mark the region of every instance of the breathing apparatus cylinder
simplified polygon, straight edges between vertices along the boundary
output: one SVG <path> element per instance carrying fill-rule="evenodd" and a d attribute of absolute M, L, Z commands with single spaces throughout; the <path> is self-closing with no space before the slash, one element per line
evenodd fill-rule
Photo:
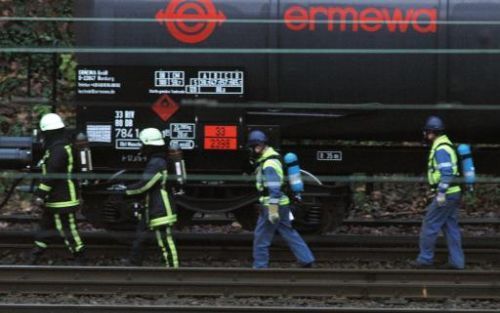
<path fill-rule="evenodd" d="M 304 191 L 304 184 L 301 177 L 300 167 L 298 162 L 298 158 L 296 154 L 289 152 L 284 157 L 284 161 L 286 165 L 287 169 L 287 173 L 289 184 L 291 189 L 294 194 L 300 195 L 300 193 Z"/>
<path fill-rule="evenodd" d="M 469 191 L 473 191 L 475 180 L 476 179 L 474 163 L 473 160 L 470 145 L 466 144 L 460 144 L 457 149 L 461 159 L 461 166 L 463 175 L 467 190 Z"/>
<path fill-rule="evenodd" d="M 77 151 L 79 166 L 81 173 L 88 173 L 93 171 L 92 155 L 87 136 L 83 133 L 79 133 L 76 137 L 75 142 L 75 147 Z M 81 185 L 86 185 L 90 182 L 86 179 L 81 181 Z"/>
<path fill-rule="evenodd" d="M 183 158 L 183 153 L 179 146 L 176 144 L 172 144 L 171 142 L 169 152 L 169 157 L 172 162 L 174 166 L 176 178 L 177 183 L 179 187 L 179 189 L 178 193 L 182 194 L 184 192 L 182 188 L 183 187 L 185 183 L 187 178 L 187 174 L 185 164 L 185 162 Z"/>

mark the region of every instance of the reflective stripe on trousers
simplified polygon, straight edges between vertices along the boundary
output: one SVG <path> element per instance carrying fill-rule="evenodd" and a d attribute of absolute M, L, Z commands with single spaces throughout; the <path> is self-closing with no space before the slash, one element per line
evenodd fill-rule
<path fill-rule="evenodd" d="M 81 251 L 84 247 L 84 245 L 79 233 L 74 213 L 63 213 L 53 214 L 50 209 L 44 208 L 39 224 L 39 229 L 35 235 L 34 243 L 36 247 L 43 249 L 48 247 L 47 241 L 52 236 L 57 229 L 58 234 L 62 237 L 69 251 L 73 253 Z"/>

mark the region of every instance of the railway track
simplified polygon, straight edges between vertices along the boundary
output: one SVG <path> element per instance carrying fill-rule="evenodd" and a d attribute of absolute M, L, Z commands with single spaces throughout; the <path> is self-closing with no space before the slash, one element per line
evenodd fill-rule
<path fill-rule="evenodd" d="M 500 271 L 404 270 L 387 270 L 283 269 L 273 269 L 259 270 L 235 268 L 184 268 L 176 269 L 154 268 L 39 266 L 0 266 L 0 293 L 33 293 L 49 295 L 54 294 L 97 295 L 116 294 L 139 295 L 197 296 L 266 297 L 328 297 L 334 295 L 340 297 L 361 297 L 365 298 L 388 297 L 420 299 L 444 299 L 448 298 L 500 300 Z"/>
<path fill-rule="evenodd" d="M 401 248 L 397 247 L 391 248 L 347 247 L 335 247 L 329 248 L 312 246 L 317 262 L 324 264 L 336 261 L 344 261 L 348 260 L 359 261 L 361 260 L 378 262 L 385 261 L 400 261 L 414 258 L 418 253 L 418 249 L 414 248 Z M 246 247 L 234 246 L 200 246 L 178 245 L 182 261 L 205 260 L 215 260 L 249 261 L 252 257 L 252 250 L 251 246 Z M 89 258 L 110 258 L 114 259 L 126 257 L 129 252 L 129 247 L 122 245 L 86 245 L 86 253 Z M 481 264 L 487 262 L 492 262 L 500 266 L 500 249 L 465 249 L 468 264 Z M 0 244 L 0 256 L 5 256 L 10 254 L 19 255 L 29 252 L 33 248 L 32 244 Z M 294 258 L 288 248 L 284 247 L 271 247 L 271 258 L 273 262 L 293 262 Z M 55 245 L 51 245 L 47 255 L 58 258 L 69 256 L 66 247 L 60 244 Z M 447 257 L 447 250 L 442 248 L 436 249 L 436 262 L 445 262 Z M 145 251 L 147 254 L 152 255 L 158 252 L 156 247 L 151 247 Z"/>
<path fill-rule="evenodd" d="M 334 235 L 303 235 L 304 239 L 311 245 L 317 247 L 368 247 L 377 248 L 386 247 L 390 248 L 395 247 L 416 247 L 418 244 L 418 236 L 403 235 L 399 236 L 389 235 L 382 235 L 378 236 L 370 235 L 351 235 L 338 234 Z M 174 236 L 179 244 L 184 245 L 192 245 L 211 246 L 215 245 L 226 246 L 247 246 L 252 244 L 253 240 L 253 234 L 249 232 L 226 234 L 228 233 L 210 233 L 200 232 L 196 233 L 178 232 L 174 232 Z M 105 245 L 128 244 L 134 239 L 135 233 L 131 232 L 105 231 L 98 230 L 94 231 L 82 231 L 81 235 L 88 244 Z M 500 236 L 483 236 L 481 237 L 462 237 L 462 243 L 465 248 L 482 249 L 500 249 Z M 2 230 L 0 233 L 0 244 L 9 243 L 21 244 L 26 243 L 31 244 L 35 233 L 34 231 L 20 231 Z M 437 247 L 445 247 L 446 243 L 441 236 L 437 243 Z M 275 243 L 279 245 L 284 243 L 277 235 Z M 54 231 L 54 239 L 58 241 L 58 236 Z M 154 238 L 151 234 L 150 239 Z"/>
<path fill-rule="evenodd" d="M 349 219 L 343 221 L 343 225 L 356 226 L 376 227 L 381 226 L 420 226 L 422 222 L 422 219 L 375 219 L 371 220 L 365 219 Z M 459 221 L 460 225 L 465 226 L 478 226 L 483 225 L 496 226 L 500 226 L 500 218 L 464 218 Z"/>
<path fill-rule="evenodd" d="M 307 241 L 313 250 L 317 259 L 321 263 L 344 260 L 389 261 L 411 259 L 418 254 L 418 238 L 414 236 L 403 236 L 399 237 L 387 236 L 374 237 L 370 236 L 338 235 L 336 236 L 305 236 Z M 197 234 L 177 233 L 176 238 L 182 261 L 199 260 L 232 260 L 247 261 L 251 259 L 252 251 L 252 234 Z M 83 237 L 87 246 L 87 253 L 90 258 L 121 258 L 127 256 L 134 235 L 130 233 L 112 233 L 99 231 L 83 232 Z M 468 264 L 490 262 L 500 266 L 500 238 L 495 237 L 483 238 L 463 238 L 464 246 Z M 29 251 L 32 247 L 34 233 L 25 231 L 2 231 L 0 235 L 0 256 L 15 255 L 20 255 Z M 271 260 L 277 262 L 293 262 L 293 256 L 283 241 L 278 236 L 271 250 Z M 49 254 L 55 256 L 67 256 L 66 248 L 62 244 L 61 239 L 55 236 L 54 240 L 55 244 L 50 245 Z M 437 261 L 445 261 L 447 257 L 447 252 L 444 241 L 440 239 L 436 253 Z M 157 249 L 151 236 L 148 254 L 157 254 Z"/>
<path fill-rule="evenodd" d="M 69 312 L 82 313 L 118 313 L 129 312 L 146 313 L 169 312 L 196 313 L 260 313 L 264 312 L 275 313 L 307 313 L 311 312 L 348 313 L 497 313 L 499 310 L 489 309 L 473 309 L 469 310 L 461 309 L 405 309 L 383 308 L 348 308 L 326 307 L 283 307 L 261 306 L 227 306 L 203 307 L 186 306 L 164 305 L 153 306 L 121 305 L 72 305 L 56 304 L 52 305 L 48 304 L 0 304 L 0 313 L 65 313 Z"/>

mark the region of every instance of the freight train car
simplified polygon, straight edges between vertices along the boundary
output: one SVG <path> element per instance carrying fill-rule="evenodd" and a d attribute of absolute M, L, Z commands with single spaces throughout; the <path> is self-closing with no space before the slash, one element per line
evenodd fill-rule
<path fill-rule="evenodd" d="M 261 128 L 268 132 L 275 147 L 298 154 L 303 168 L 317 176 L 361 173 L 422 173 L 425 165 L 425 150 L 421 147 L 402 146 L 395 143 L 420 141 L 422 123 L 431 112 L 445 118 L 451 137 L 458 142 L 495 144 L 499 132 L 498 113 L 490 105 L 499 104 L 500 56 L 497 52 L 500 47 L 500 0 L 305 0 L 301 1 L 289 0 L 76 0 L 75 15 L 84 19 L 75 23 L 77 47 L 88 49 L 77 54 L 77 130 L 87 133 L 94 156 L 94 164 L 96 172 L 113 172 L 124 168 L 132 171 L 141 167 L 144 161 L 138 153 L 138 130 L 147 127 L 158 127 L 171 144 L 184 150 L 189 173 L 193 175 L 240 175 L 247 155 L 243 142 L 250 129 Z M 178 197 L 177 204 L 187 217 L 194 212 L 232 211 L 245 226 L 252 217 L 250 206 L 257 198 L 251 185 L 219 176 L 217 179 L 190 179 L 184 196 Z M 311 180 L 305 207 L 297 220 L 304 228 L 329 230 L 340 220 L 349 202 L 345 187 Z M 106 198 L 87 202 L 87 214 L 111 227 L 122 224 L 124 202 Z M 498 167 L 494 166 L 499 150 L 494 148 L 475 149 L 477 166 L 482 173 L 498 174 Z M 436 104 L 463 104 L 462 110 L 448 110 L 445 105 L 424 111 L 418 107 Z M 350 143 L 354 141 L 392 142 L 388 145 L 362 146 Z"/>
<path fill-rule="evenodd" d="M 94 152 L 95 166 L 102 170 L 140 167 L 143 161 L 137 154 L 137 131 L 145 127 L 158 127 L 168 140 L 184 150 L 190 174 L 239 174 L 246 157 L 244 139 L 250 129 L 263 128 L 282 151 L 297 152 L 304 168 L 318 176 L 357 173 L 422 173 L 425 158 L 423 149 L 395 146 L 371 147 L 341 144 L 346 140 L 419 141 L 421 125 L 430 111 L 418 110 L 418 105 L 449 103 L 466 105 L 466 110 L 434 110 L 446 120 L 450 132 L 455 140 L 477 143 L 494 143 L 499 130 L 496 111 L 476 110 L 477 105 L 498 104 L 500 73 L 500 56 L 487 50 L 498 48 L 500 37 L 500 1 L 427 0 L 419 1 L 394 1 L 190 0 L 119 1 L 103 0 L 76 0 L 75 13 L 80 17 L 101 18 L 90 22 L 77 22 L 76 42 L 78 46 L 96 50 L 78 54 L 77 93 L 79 130 L 87 133 Z M 219 179 L 191 181 L 186 195 L 178 199 L 179 207 L 189 211 L 233 211 L 244 225 L 251 219 L 249 206 L 257 197 L 249 185 Z M 344 189 L 309 185 L 309 203 L 298 221 L 313 228 L 330 229 L 341 217 L 349 202 Z M 498 172 L 489 164 L 497 149 L 476 150 L 478 167 L 489 174 Z M 393 108 L 387 110 L 361 105 L 374 103 Z M 347 109 L 334 104 L 361 104 L 357 109 Z M 415 110 L 406 109 L 400 105 L 410 105 Z"/>

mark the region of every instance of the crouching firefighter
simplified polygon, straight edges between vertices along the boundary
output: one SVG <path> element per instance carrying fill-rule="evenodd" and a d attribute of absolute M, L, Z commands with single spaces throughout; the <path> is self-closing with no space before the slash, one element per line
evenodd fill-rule
<path fill-rule="evenodd" d="M 431 116 L 427 120 L 424 130 L 424 138 L 432 145 L 428 159 L 428 180 L 431 187 L 435 192 L 435 196 L 432 202 L 428 205 L 421 229 L 419 247 L 420 245 L 420 252 L 416 260 L 412 262 L 413 266 L 421 268 L 425 267 L 429 267 L 433 265 L 435 244 L 440 231 L 443 231 L 448 246 L 449 254 L 448 264 L 444 265 L 445 268 L 464 269 L 464 256 L 461 244 L 461 233 L 458 223 L 458 219 L 461 195 L 461 188 L 457 181 L 459 174 L 457 153 L 449 138 L 445 134 L 445 128 L 441 119 L 435 116 Z"/>
<path fill-rule="evenodd" d="M 268 143 L 267 137 L 261 130 L 254 130 L 249 135 L 247 146 L 251 149 L 251 153 L 256 160 L 256 187 L 261 196 L 259 200 L 260 212 L 254 234 L 253 250 L 254 268 L 267 268 L 269 261 L 269 249 L 275 233 L 278 232 L 286 242 L 302 267 L 312 267 L 315 260 L 312 252 L 296 230 L 292 228 L 291 221 L 292 216 L 290 212 L 290 201 L 287 195 L 281 190 L 284 183 L 284 172 L 280 155 Z"/>
<path fill-rule="evenodd" d="M 47 240 L 53 236 L 55 227 L 69 250 L 73 255 L 77 264 L 82 265 L 84 261 L 84 245 L 79 234 L 76 223 L 75 215 L 80 203 L 78 196 L 78 184 L 70 177 L 74 170 L 73 146 L 67 142 L 64 123 L 59 115 L 50 113 L 43 116 L 40 121 L 40 128 L 45 152 L 40 164 L 42 172 L 42 177 L 34 193 L 33 204 L 41 208 L 42 214 L 38 230 L 35 235 L 35 247 L 29 260 L 29 264 L 36 264 L 48 246 Z"/>
<path fill-rule="evenodd" d="M 176 221 L 177 217 L 173 209 L 169 196 L 166 189 L 167 181 L 167 151 L 165 147 L 165 142 L 161 133 L 158 129 L 152 128 L 148 128 L 140 131 L 139 138 L 142 144 L 141 152 L 148 158 L 148 162 L 143 173 L 141 180 L 131 185 L 128 185 L 124 191 L 126 195 L 131 196 L 144 194 L 146 198 L 145 206 L 138 213 L 139 220 L 136 231 L 136 237 L 133 243 L 128 262 L 131 265 L 139 266 L 142 265 L 144 244 L 150 231 L 154 232 L 158 246 L 161 250 L 166 266 L 177 268 L 179 264 L 176 247 L 172 235 L 172 227 Z"/>

